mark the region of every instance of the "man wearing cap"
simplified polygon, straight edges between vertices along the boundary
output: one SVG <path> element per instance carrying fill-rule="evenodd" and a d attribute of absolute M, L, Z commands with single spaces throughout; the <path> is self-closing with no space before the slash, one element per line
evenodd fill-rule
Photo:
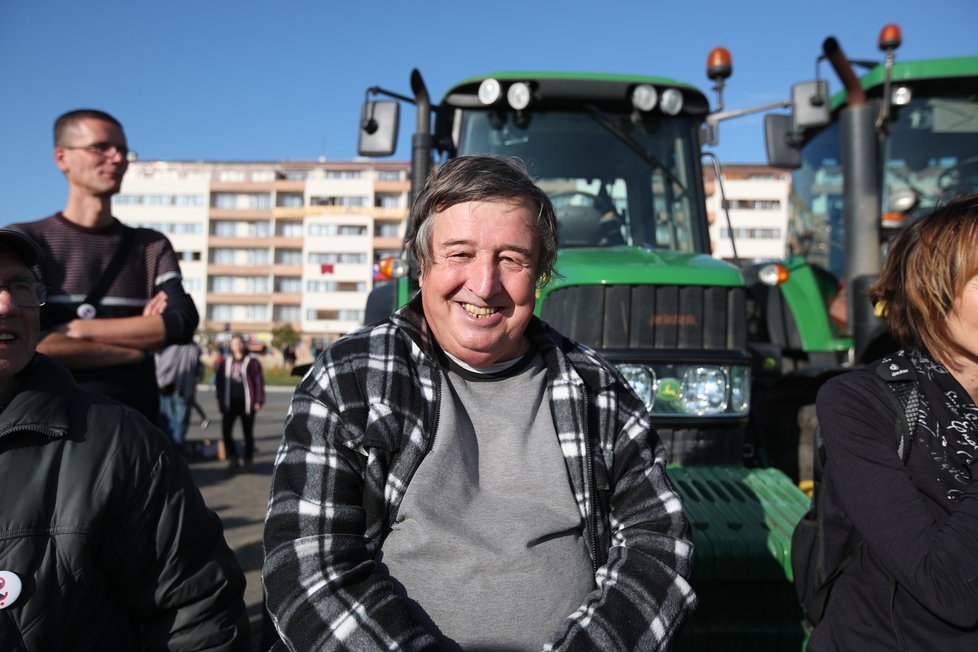
<path fill-rule="evenodd" d="M 106 395 L 135 407 L 154 423 L 159 423 L 159 400 L 152 353 L 169 344 L 190 342 L 200 318 L 191 298 L 184 292 L 178 259 L 167 237 L 151 229 L 126 227 L 111 214 L 111 197 L 119 191 L 128 163 L 129 150 L 122 126 L 111 114 L 84 108 L 60 116 L 54 126 L 54 160 L 68 182 L 68 199 L 63 211 L 38 221 L 10 226 L 32 237 L 46 255 L 36 271 L 48 290 L 48 302 L 41 312 L 42 335 L 37 349 L 68 367 L 81 387 Z"/>
<path fill-rule="evenodd" d="M 35 350 L 39 337 L 39 310 L 47 297 L 31 268 L 40 263 L 40 248 L 20 232 L 0 228 L 0 650 L 135 650 L 139 649 L 248 650 L 249 629 L 243 598 L 244 578 L 236 558 L 226 544 L 218 517 L 206 508 L 186 466 L 172 444 L 135 411 L 112 400 L 80 389 L 66 368 Z"/>
<path fill-rule="evenodd" d="M 696 600 L 689 581 L 692 545 L 682 505 L 665 472 L 665 451 L 645 406 L 614 367 L 591 350 L 562 336 L 533 315 L 537 287 L 554 273 L 558 227 L 551 202 L 517 161 L 484 157 L 458 157 L 442 165 L 412 206 L 409 244 L 421 267 L 421 294 L 387 319 L 345 336 L 326 349 L 295 391 L 276 463 L 266 521 L 263 578 L 269 612 L 284 643 L 290 650 L 666 650 Z"/>

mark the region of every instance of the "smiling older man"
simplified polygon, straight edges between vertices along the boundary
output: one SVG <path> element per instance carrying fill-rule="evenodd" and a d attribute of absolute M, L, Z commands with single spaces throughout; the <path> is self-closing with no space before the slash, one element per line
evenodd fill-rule
<path fill-rule="evenodd" d="M 554 274 L 558 232 L 552 204 L 517 161 L 463 156 L 446 163 L 429 182 L 412 209 L 412 249 L 421 267 L 421 294 L 385 322 L 350 335 L 328 348 L 296 390 L 276 466 L 266 526 L 264 579 L 270 613 L 290 650 L 385 650 L 398 649 L 538 650 L 547 649 L 653 650 L 666 648 L 695 601 L 688 579 L 692 549 L 680 501 L 665 475 L 663 450 L 644 407 L 613 367 L 592 351 L 562 337 L 533 315 L 537 286 Z"/>

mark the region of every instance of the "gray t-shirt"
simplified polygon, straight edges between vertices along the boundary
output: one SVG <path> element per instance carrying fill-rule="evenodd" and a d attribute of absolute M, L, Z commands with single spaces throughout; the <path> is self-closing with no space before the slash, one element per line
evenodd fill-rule
<path fill-rule="evenodd" d="M 574 497 L 551 415 L 543 360 L 536 354 L 496 377 L 479 376 L 453 365 L 443 379 L 441 411 L 432 449 L 408 485 L 393 527 L 380 554 L 399 592 L 410 600 L 417 618 L 450 649 L 452 640 L 466 650 L 539 650 L 596 585 L 583 534 L 583 519 Z"/>

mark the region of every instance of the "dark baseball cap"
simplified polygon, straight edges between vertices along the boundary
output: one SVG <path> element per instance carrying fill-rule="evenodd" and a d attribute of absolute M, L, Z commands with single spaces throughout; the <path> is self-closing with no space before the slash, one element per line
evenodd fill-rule
<path fill-rule="evenodd" d="M 0 245 L 5 245 L 15 250 L 21 257 L 27 266 L 32 267 L 39 263 L 42 258 L 42 251 L 36 242 L 26 235 L 16 230 L 5 228 L 0 228 Z"/>

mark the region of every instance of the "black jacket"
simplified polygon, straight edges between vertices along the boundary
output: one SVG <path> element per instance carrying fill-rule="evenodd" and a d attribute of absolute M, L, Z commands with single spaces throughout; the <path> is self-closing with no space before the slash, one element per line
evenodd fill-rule
<path fill-rule="evenodd" d="M 187 467 L 169 441 L 133 409 L 79 389 L 67 369 L 39 353 L 20 375 L 20 390 L 0 414 L 0 571 L 16 574 L 23 586 L 20 596 L 0 609 L 0 650 L 245 650 L 248 643 L 248 624 L 243 601 L 244 578 L 236 558 L 225 542 L 219 518 L 207 509 Z"/>

